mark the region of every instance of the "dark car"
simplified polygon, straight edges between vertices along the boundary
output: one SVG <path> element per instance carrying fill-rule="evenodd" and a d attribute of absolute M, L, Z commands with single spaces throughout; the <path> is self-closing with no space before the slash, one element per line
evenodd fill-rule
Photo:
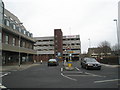
<path fill-rule="evenodd" d="M 87 69 L 96 69 L 100 70 L 101 69 L 101 65 L 96 59 L 92 58 L 83 58 L 85 59 L 81 60 L 81 67 Z"/>
<path fill-rule="evenodd" d="M 55 59 L 49 59 L 48 62 L 48 66 L 55 66 L 59 65 L 57 60 Z"/>

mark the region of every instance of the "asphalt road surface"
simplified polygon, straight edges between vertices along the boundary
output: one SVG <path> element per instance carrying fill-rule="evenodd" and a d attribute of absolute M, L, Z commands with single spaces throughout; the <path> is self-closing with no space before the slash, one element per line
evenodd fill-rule
<path fill-rule="evenodd" d="M 116 67 L 111 67 L 103 65 L 101 70 L 88 70 L 81 68 L 80 63 L 78 62 L 74 62 L 73 65 L 75 68 L 75 70 L 73 71 L 65 71 L 63 67 L 63 65 L 61 62 L 59 66 L 50 66 L 48 67 L 46 62 L 43 62 L 45 63 L 32 67 L 31 67 L 27 69 L 19 71 L 17 71 L 5 72 L 8 73 L 3 76 L 2 77 L 3 83 L 2 81 L 2 86 L 8 88 L 118 88 L 120 85 L 118 82 L 119 81 L 118 76 L 118 68 Z"/>

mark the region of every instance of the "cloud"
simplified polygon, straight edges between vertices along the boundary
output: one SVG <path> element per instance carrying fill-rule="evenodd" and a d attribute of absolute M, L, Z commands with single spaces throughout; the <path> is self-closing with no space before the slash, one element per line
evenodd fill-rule
<path fill-rule="evenodd" d="M 118 0 L 3 0 L 7 9 L 15 14 L 24 24 L 27 30 L 30 30 L 33 34 L 35 36 L 53 36 L 54 30 L 56 28 L 61 28 L 63 32 L 64 35 L 69 35 L 70 33 L 70 27 L 71 29 L 71 34 L 76 34 L 81 36 L 82 48 L 82 52 L 87 50 L 89 42 L 88 39 L 89 37 L 91 40 L 91 47 L 93 46 L 97 46 L 100 42 L 105 40 L 108 41 L 113 44 L 117 42 L 116 37 L 116 29 L 115 24 L 113 21 L 114 18 L 117 18 L 117 8 Z"/>

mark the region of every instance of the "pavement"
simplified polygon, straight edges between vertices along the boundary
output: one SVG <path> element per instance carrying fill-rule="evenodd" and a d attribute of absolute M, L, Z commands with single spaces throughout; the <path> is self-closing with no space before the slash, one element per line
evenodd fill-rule
<path fill-rule="evenodd" d="M 110 67 L 115 68 L 120 67 L 120 65 L 115 65 L 103 64 L 104 63 L 100 64 L 107 67 Z"/>
<path fill-rule="evenodd" d="M 32 64 L 23 64 L 19 66 L 20 65 L 12 65 L 4 66 L 0 67 L 0 72 L 9 71 L 11 71 L 24 70 L 34 66 L 40 65 L 40 63 L 34 63 Z"/>

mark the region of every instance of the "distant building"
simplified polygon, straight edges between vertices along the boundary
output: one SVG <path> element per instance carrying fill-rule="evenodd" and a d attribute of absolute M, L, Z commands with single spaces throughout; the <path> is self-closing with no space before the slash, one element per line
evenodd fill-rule
<path fill-rule="evenodd" d="M 36 52 L 33 48 L 33 46 L 35 42 L 34 38 L 33 40 L 33 34 L 26 30 L 26 29 L 20 21 L 15 15 L 8 11 L 9 10 L 4 9 L 4 14 L 3 12 L 4 18 L 3 16 L 3 21 L 2 26 L 0 23 L 0 28 L 1 26 L 2 30 L 0 30 L 0 42 L 2 46 L 2 63 L 4 64 L 19 63 L 29 62 L 33 62 L 33 55 L 37 53 Z"/>
<path fill-rule="evenodd" d="M 72 56 L 71 55 L 73 62 L 75 60 L 79 60 L 81 53 L 81 45 L 80 36 L 78 35 L 65 35 L 67 36 L 63 36 L 63 55 L 64 59 L 67 59 L 68 61 L 69 58 L 70 53 Z"/>
<path fill-rule="evenodd" d="M 81 46 L 80 39 L 79 35 L 72 35 L 66 36 L 62 36 L 62 31 L 59 29 L 55 29 L 54 36 L 42 37 L 35 37 L 33 38 L 37 41 L 36 42 L 34 45 L 34 49 L 37 50 L 37 54 L 36 58 L 38 61 L 43 60 L 47 61 L 48 59 L 53 58 L 57 58 L 61 60 L 65 59 L 69 59 L 69 55 L 71 54 L 72 55 L 72 59 L 75 60 L 79 60 L 79 57 L 81 53 Z"/>
<path fill-rule="evenodd" d="M 62 59 L 63 53 L 63 34 L 61 29 L 55 29 L 54 32 L 54 54 L 55 58 L 60 59 Z"/>
<path fill-rule="evenodd" d="M 88 55 L 89 57 L 93 57 L 97 58 L 97 57 L 110 56 L 111 55 L 111 51 L 105 52 L 103 52 L 101 48 L 88 48 Z"/>

